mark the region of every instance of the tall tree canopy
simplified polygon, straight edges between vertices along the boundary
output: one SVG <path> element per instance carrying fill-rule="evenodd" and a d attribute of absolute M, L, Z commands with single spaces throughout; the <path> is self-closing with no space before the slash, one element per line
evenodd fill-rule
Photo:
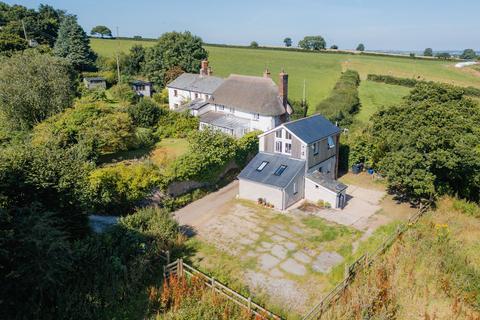
<path fill-rule="evenodd" d="M 75 94 L 75 81 L 76 75 L 67 61 L 64 59 L 38 53 L 28 50 L 22 53 L 18 53 L 12 57 L 4 60 L 0 66 L 0 110 L 6 115 L 12 127 L 29 128 L 54 114 L 58 113 L 71 105 Z"/>
<path fill-rule="evenodd" d="M 283 41 L 286 47 L 291 47 L 292 45 L 292 39 L 290 37 L 286 37 Z"/>
<path fill-rule="evenodd" d="M 0 5 L 0 24 L 2 27 L 0 31 L 0 37 L 2 41 L 11 40 L 10 48 L 7 47 L 9 51 L 19 37 L 25 41 L 25 36 L 23 26 L 25 26 L 26 35 L 29 40 L 35 40 L 40 44 L 44 44 L 52 47 L 56 39 L 60 22 L 65 13 L 64 11 L 58 10 L 48 5 L 41 4 L 37 11 L 18 5 L 10 6 L 2 2 Z M 13 50 L 24 50 L 23 46 L 14 46 Z M 4 49 L 0 47 L 1 52 Z"/>
<path fill-rule="evenodd" d="M 379 112 L 372 117 L 372 126 L 360 140 L 352 147 L 352 154 L 364 154 L 355 161 L 367 162 L 387 176 L 389 186 L 391 190 L 410 199 L 433 198 L 437 195 L 446 193 L 479 201 L 480 185 L 480 109 L 477 103 L 464 97 L 461 89 L 444 85 L 428 83 L 417 85 L 402 104 L 390 107 Z"/>
<path fill-rule="evenodd" d="M 170 32 L 162 35 L 154 46 L 146 50 L 144 70 L 149 79 L 159 86 L 165 86 L 165 73 L 174 66 L 178 66 L 186 72 L 198 73 L 200 68 L 200 64 L 202 60 L 207 59 L 208 55 L 207 51 L 202 46 L 203 43 L 200 37 L 193 35 L 189 32 Z"/>
<path fill-rule="evenodd" d="M 433 56 L 433 49 L 431 48 L 427 48 L 424 50 L 424 54 L 422 55 L 427 56 L 431 56 L 429 57 Z"/>
<path fill-rule="evenodd" d="M 304 39 L 300 40 L 298 44 L 299 47 L 306 50 L 322 50 L 326 48 L 326 42 L 322 36 L 305 36 Z"/>
<path fill-rule="evenodd" d="M 463 59 L 473 60 L 474 59 L 477 57 L 475 50 L 471 49 L 465 49 L 460 57 Z"/>
<path fill-rule="evenodd" d="M 77 70 L 83 70 L 87 69 L 93 65 L 95 60 L 95 55 L 91 49 L 88 37 L 86 33 L 78 23 L 76 16 L 69 15 L 64 17 L 59 28 L 58 37 L 55 43 L 54 52 L 57 56 L 65 58 L 70 61 Z"/>
<path fill-rule="evenodd" d="M 91 31 L 91 35 L 99 35 L 103 38 L 105 36 L 112 37 L 112 33 L 110 29 L 107 27 L 102 25 L 98 25 L 98 26 L 93 27 Z"/>
<path fill-rule="evenodd" d="M 365 51 L 365 47 L 363 43 L 361 43 L 357 46 L 356 50 L 359 51 Z"/>

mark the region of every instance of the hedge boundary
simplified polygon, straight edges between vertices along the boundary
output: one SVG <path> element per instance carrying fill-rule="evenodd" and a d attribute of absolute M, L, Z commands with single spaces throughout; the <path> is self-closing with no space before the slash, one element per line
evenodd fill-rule
<path fill-rule="evenodd" d="M 375 82 L 383 83 L 387 84 L 398 85 L 408 87 L 413 87 L 419 84 L 424 84 L 439 83 L 433 81 L 419 80 L 412 78 L 404 78 L 387 75 L 371 74 L 367 74 L 367 80 Z M 463 91 L 465 95 L 470 96 L 476 97 L 480 97 L 480 89 L 472 86 L 466 87 L 452 85 L 454 87 Z"/>

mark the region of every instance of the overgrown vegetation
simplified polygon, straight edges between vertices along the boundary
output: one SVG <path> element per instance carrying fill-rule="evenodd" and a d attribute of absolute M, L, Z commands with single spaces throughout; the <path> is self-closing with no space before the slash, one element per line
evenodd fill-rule
<path fill-rule="evenodd" d="M 354 164 L 362 162 L 376 169 L 386 176 L 390 190 L 410 200 L 433 199 L 438 195 L 447 194 L 457 195 L 473 201 L 479 201 L 480 182 L 480 166 L 479 149 L 480 133 L 478 124 L 480 120 L 480 110 L 475 102 L 463 97 L 464 91 L 454 87 L 429 83 L 417 85 L 400 105 L 387 108 L 376 113 L 371 120 L 372 124 L 351 146 L 350 154 Z"/>
<path fill-rule="evenodd" d="M 341 126 L 349 126 L 353 121 L 353 115 L 359 111 L 360 103 L 358 92 L 358 87 L 360 83 L 359 73 L 353 70 L 348 70 L 343 73 L 333 89 L 329 97 L 321 102 L 316 107 L 316 111 L 326 117 L 333 122 L 337 122 Z"/>
<path fill-rule="evenodd" d="M 360 273 L 338 302 L 326 314 L 325 319 L 353 319 L 357 318 L 382 319 L 411 319 L 420 316 L 426 319 L 478 319 L 480 315 L 480 273 L 478 269 L 478 233 L 479 220 L 465 215 L 455 209 L 451 199 L 447 198 L 441 200 L 435 213 L 421 219 L 419 223 L 406 232 L 381 259 L 374 263 L 372 267 Z"/>

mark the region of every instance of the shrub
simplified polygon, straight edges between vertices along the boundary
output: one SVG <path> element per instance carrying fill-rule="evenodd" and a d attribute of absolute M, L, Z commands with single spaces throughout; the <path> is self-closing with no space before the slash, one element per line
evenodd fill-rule
<path fill-rule="evenodd" d="M 112 97 L 120 103 L 124 104 L 129 105 L 133 104 L 138 101 L 138 96 L 128 84 L 124 83 L 120 83 L 112 87 L 110 90 Z"/>
<path fill-rule="evenodd" d="M 244 167 L 258 152 L 258 135 L 262 133 L 261 131 L 253 131 L 236 140 L 237 148 L 235 155 L 235 161 L 240 167 Z"/>
<path fill-rule="evenodd" d="M 129 165 L 122 164 L 96 169 L 90 174 L 89 183 L 89 188 L 94 210 L 99 213 L 118 215 L 130 212 L 139 202 L 145 199 L 160 182 L 161 178 L 158 171 L 154 166 L 141 163 Z"/>
<path fill-rule="evenodd" d="M 137 148 L 141 148 L 150 147 L 154 145 L 158 140 L 155 134 L 151 128 L 147 128 L 138 127 L 135 131 L 135 144 Z"/>
<path fill-rule="evenodd" d="M 164 105 L 168 105 L 169 102 L 168 89 L 164 88 L 160 93 L 154 93 L 152 97 L 153 100 L 158 104 L 162 106 Z"/>
<path fill-rule="evenodd" d="M 127 110 L 135 125 L 143 127 L 151 127 L 157 124 L 162 111 L 153 101 L 147 98 L 142 98 L 139 103 L 129 106 Z"/>
<path fill-rule="evenodd" d="M 317 112 L 323 115 L 333 122 L 337 122 L 342 126 L 350 125 L 353 121 L 353 115 L 359 111 L 360 103 L 358 92 L 358 87 L 360 83 L 360 78 L 358 72 L 351 70 L 346 70 L 337 82 L 329 97 L 318 104 L 316 108 Z"/>
<path fill-rule="evenodd" d="M 157 135 L 161 138 L 184 138 L 188 136 L 192 131 L 197 131 L 199 123 L 199 119 L 191 115 L 187 112 L 183 113 L 174 112 L 174 111 L 165 110 L 160 119 L 158 123 Z"/>
<path fill-rule="evenodd" d="M 455 199 L 453 204 L 453 208 L 469 216 L 480 218 L 480 208 L 478 204 L 464 200 L 460 199 Z"/>
<path fill-rule="evenodd" d="M 471 86 L 467 87 L 453 86 L 446 84 L 437 83 L 432 81 L 419 80 L 411 78 L 404 78 L 385 75 L 370 74 L 367 76 L 367 80 L 389 84 L 398 85 L 409 87 L 414 87 L 418 84 L 430 84 L 440 86 L 452 87 L 463 91 L 463 94 L 470 96 L 480 97 L 480 89 Z"/>
<path fill-rule="evenodd" d="M 192 180 L 208 182 L 213 182 L 217 180 L 219 174 L 225 167 L 228 163 L 234 159 L 237 149 L 236 141 L 232 137 L 217 131 L 207 130 L 195 131 L 190 134 L 189 139 L 189 152 L 176 160 L 169 169 L 168 177 L 167 181 L 183 181 Z"/>

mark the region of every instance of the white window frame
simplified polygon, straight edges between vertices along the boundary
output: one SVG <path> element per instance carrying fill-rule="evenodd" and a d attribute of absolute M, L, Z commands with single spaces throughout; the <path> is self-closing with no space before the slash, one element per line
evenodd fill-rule
<path fill-rule="evenodd" d="M 313 154 L 314 156 L 319 154 L 319 142 L 315 142 L 313 145 Z"/>
<path fill-rule="evenodd" d="M 266 166 L 267 166 L 269 162 L 267 161 L 262 161 L 262 163 L 257 167 L 256 171 L 260 172 L 263 171 Z"/>
<path fill-rule="evenodd" d="M 292 136 L 290 132 L 286 131 L 285 132 L 285 139 L 288 140 L 292 140 Z"/>
<path fill-rule="evenodd" d="M 327 139 L 328 149 L 331 149 L 335 147 L 335 142 L 332 136 L 329 136 Z"/>
<path fill-rule="evenodd" d="M 297 184 L 295 181 L 293 184 L 293 193 L 294 195 L 298 193 L 298 189 Z"/>
<path fill-rule="evenodd" d="M 275 141 L 275 152 L 278 153 L 283 153 L 283 145 L 282 141 Z"/>
<path fill-rule="evenodd" d="M 292 144 L 287 142 L 284 143 L 285 148 L 284 149 L 284 153 L 287 154 L 291 155 L 292 148 Z M 289 146 L 288 148 L 286 147 Z"/>
<path fill-rule="evenodd" d="M 275 136 L 277 139 L 281 139 L 283 136 L 283 129 L 277 129 L 279 130 L 275 131 Z M 280 135 L 277 134 L 280 133 Z"/>
<path fill-rule="evenodd" d="M 260 116 L 259 113 L 255 113 L 254 116 L 254 120 L 259 120 Z"/>

